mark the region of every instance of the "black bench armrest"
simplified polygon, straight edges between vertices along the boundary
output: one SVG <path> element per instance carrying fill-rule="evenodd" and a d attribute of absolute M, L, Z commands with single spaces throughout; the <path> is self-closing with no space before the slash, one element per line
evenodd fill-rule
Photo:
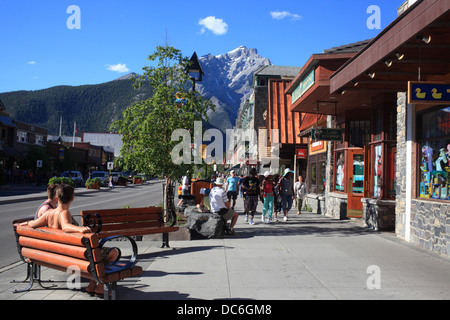
<path fill-rule="evenodd" d="M 114 236 L 102 239 L 99 246 L 101 249 L 105 243 L 111 240 L 119 238 L 125 238 L 129 240 L 131 244 L 133 252 L 129 261 L 125 263 L 120 261 L 121 257 L 121 250 L 116 247 L 111 248 L 111 250 L 116 249 L 119 253 L 118 257 L 113 262 L 105 263 L 106 274 L 108 274 L 124 270 L 133 267 L 137 262 L 138 249 L 135 240 L 128 236 L 122 236 Z"/>
<path fill-rule="evenodd" d="M 72 215 L 72 217 L 81 217 L 82 223 L 83 226 L 87 226 L 91 229 L 93 233 L 100 233 L 102 229 L 102 219 L 100 215 L 98 214 L 92 215 L 90 214 L 86 216 L 80 215 Z"/>

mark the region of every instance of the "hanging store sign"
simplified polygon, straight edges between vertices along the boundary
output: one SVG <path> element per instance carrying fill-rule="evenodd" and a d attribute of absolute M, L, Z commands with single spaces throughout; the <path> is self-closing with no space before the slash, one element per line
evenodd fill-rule
<path fill-rule="evenodd" d="M 408 89 L 408 103 L 413 104 L 413 103 L 430 104 L 441 104 L 450 102 L 450 84 L 437 83 L 427 82 L 409 82 Z"/>
<path fill-rule="evenodd" d="M 319 129 L 312 129 L 311 132 L 311 139 L 314 141 L 320 141 L 318 140 L 327 141 L 342 141 L 342 131 L 343 130 L 339 129 L 317 128 Z"/>

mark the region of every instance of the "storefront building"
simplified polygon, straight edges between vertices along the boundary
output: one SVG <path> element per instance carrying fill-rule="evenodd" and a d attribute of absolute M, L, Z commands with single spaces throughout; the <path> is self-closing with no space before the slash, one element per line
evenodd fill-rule
<path fill-rule="evenodd" d="M 299 137 L 308 138 L 307 148 L 308 152 L 306 175 L 306 180 L 308 191 L 307 203 L 311 207 L 313 212 L 329 215 L 339 218 L 347 217 L 347 186 L 344 182 L 344 173 L 348 171 L 344 166 L 348 165 L 345 158 L 357 148 L 361 151 L 366 138 L 366 113 L 359 114 L 353 110 L 350 112 L 350 106 L 342 108 L 339 101 L 341 93 L 330 94 L 330 76 L 370 41 L 367 40 L 326 50 L 321 54 L 313 54 L 295 79 L 286 90 L 285 94 L 291 101 L 291 113 L 305 114 L 302 120 Z M 327 136 L 327 129 L 336 127 L 341 128 L 344 133 L 332 141 Z M 362 204 L 359 202 L 361 208 L 357 208 L 362 212 Z M 332 167 L 336 162 L 340 165 Z M 314 131 L 315 138 L 311 137 Z M 339 153 L 333 152 L 338 149 Z M 362 187 L 358 186 L 358 190 Z"/>
<path fill-rule="evenodd" d="M 348 119 L 340 124 L 339 117 L 336 126 L 345 129 L 346 134 L 353 135 L 354 128 L 369 127 L 370 139 L 363 134 L 364 150 L 353 151 L 352 146 L 354 138 L 349 136 L 346 142 L 348 146 L 347 153 L 343 155 L 347 176 L 344 171 L 342 183 L 336 183 L 334 193 L 339 188 L 353 188 L 353 193 L 358 182 L 354 177 L 358 162 L 364 166 L 361 201 L 364 207 L 364 217 L 368 226 L 381 230 L 384 224 L 393 224 L 398 237 L 426 248 L 444 254 L 450 254 L 450 201 L 449 192 L 450 164 L 450 1 L 422 0 L 414 3 L 365 47 L 333 74 L 330 79 L 330 94 L 340 94 L 339 103 L 342 108 L 351 103 L 360 105 L 361 112 L 372 116 L 369 124 L 360 121 L 357 125 Z M 341 159 L 340 146 L 336 146 L 334 158 L 336 162 Z"/>

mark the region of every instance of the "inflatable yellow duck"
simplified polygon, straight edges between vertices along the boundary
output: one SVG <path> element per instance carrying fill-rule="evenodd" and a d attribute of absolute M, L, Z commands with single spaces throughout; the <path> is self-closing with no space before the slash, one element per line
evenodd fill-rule
<path fill-rule="evenodd" d="M 435 87 L 432 91 L 433 93 L 432 95 L 434 99 L 438 99 L 436 100 L 442 99 L 442 93 L 438 93 L 436 88 Z"/>
<path fill-rule="evenodd" d="M 422 93 L 420 88 L 417 88 L 416 91 L 416 97 L 420 99 L 425 99 L 426 95 L 426 92 L 424 92 Z"/>

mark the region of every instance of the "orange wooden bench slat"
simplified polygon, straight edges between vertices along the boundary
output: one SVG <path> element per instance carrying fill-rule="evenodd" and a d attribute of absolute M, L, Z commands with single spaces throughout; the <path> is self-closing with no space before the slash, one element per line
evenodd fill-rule
<path fill-rule="evenodd" d="M 85 247 L 81 247 L 52 242 L 38 239 L 21 236 L 19 240 L 20 245 L 24 247 L 46 251 L 69 256 L 80 259 L 88 259 L 87 249 Z M 101 250 L 99 248 L 93 250 L 94 262 L 100 262 L 102 258 Z"/>
<path fill-rule="evenodd" d="M 18 235 L 33 238 L 37 238 L 50 241 L 66 244 L 78 246 L 84 246 L 83 242 L 82 242 L 84 238 L 88 238 L 90 241 L 93 248 L 99 247 L 99 242 L 98 237 L 94 234 L 89 234 L 67 233 L 58 229 L 44 227 L 36 229 L 26 226 L 15 225 Z"/>
<path fill-rule="evenodd" d="M 63 268 L 67 268 L 75 266 L 79 268 L 81 272 L 89 273 L 89 265 L 90 265 L 89 261 L 84 260 L 66 256 L 44 251 L 24 247 L 22 250 L 22 256 L 29 258 L 32 262 L 36 261 L 40 261 L 58 266 Z"/>

